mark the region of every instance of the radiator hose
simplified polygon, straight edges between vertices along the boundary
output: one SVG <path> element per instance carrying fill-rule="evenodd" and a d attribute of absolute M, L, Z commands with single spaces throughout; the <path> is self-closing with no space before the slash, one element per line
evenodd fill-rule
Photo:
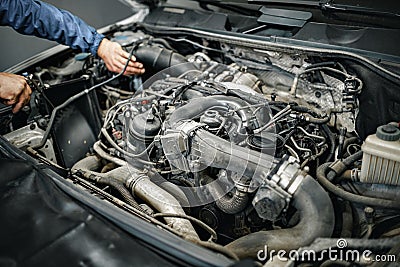
<path fill-rule="evenodd" d="M 261 231 L 249 234 L 230 243 L 226 247 L 231 250 L 241 258 L 256 258 L 261 250 L 263 253 L 266 245 L 269 251 L 274 250 L 276 251 L 283 250 L 287 252 L 291 250 L 296 250 L 312 243 L 316 238 L 323 237 L 329 237 L 332 233 L 334 226 L 334 212 L 332 203 L 326 191 L 310 176 L 306 176 L 294 195 L 292 204 L 297 210 L 300 216 L 299 222 L 292 228 L 267 231 Z"/>

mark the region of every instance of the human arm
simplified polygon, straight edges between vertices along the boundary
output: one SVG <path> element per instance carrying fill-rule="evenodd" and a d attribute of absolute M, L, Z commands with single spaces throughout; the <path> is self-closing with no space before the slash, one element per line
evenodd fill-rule
<path fill-rule="evenodd" d="M 66 45 L 74 49 L 78 49 L 82 51 L 89 52 L 96 56 L 98 47 L 104 35 L 100 34 L 92 27 L 86 24 L 84 21 L 65 10 L 59 9 L 51 5 L 41 1 L 33 0 L 0 0 L 0 24 L 4 26 L 10 26 L 18 32 L 27 35 L 33 35 L 50 40 L 57 41 L 58 43 Z"/>
<path fill-rule="evenodd" d="M 120 45 L 106 39 L 104 35 L 100 34 L 92 27 L 86 24 L 84 21 L 65 10 L 59 9 L 51 5 L 41 1 L 35 0 L 0 0 L 0 25 L 10 26 L 20 33 L 27 35 L 33 35 L 60 43 L 85 52 L 90 52 L 94 55 L 99 55 L 103 60 L 110 71 L 117 72 L 121 72 L 128 58 L 128 53 L 122 49 Z M 137 62 L 132 58 L 124 75 L 140 74 L 144 72 L 143 65 Z"/>

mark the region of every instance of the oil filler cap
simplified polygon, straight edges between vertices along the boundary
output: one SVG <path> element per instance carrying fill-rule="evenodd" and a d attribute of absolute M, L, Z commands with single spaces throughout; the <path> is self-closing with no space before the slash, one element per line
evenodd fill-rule
<path fill-rule="evenodd" d="M 392 125 L 388 124 L 388 125 L 379 126 L 377 129 L 376 136 L 380 139 L 386 141 L 396 141 L 400 139 L 400 129 L 399 129 Z"/>

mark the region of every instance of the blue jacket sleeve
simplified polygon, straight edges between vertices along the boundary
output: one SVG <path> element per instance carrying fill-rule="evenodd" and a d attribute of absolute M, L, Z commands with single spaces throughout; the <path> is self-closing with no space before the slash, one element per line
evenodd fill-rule
<path fill-rule="evenodd" d="M 88 25 L 83 21 L 66 10 L 59 9 L 51 5 L 38 0 L 0 0 L 0 25 L 10 26 L 20 33 L 27 35 L 33 35 L 60 43 L 85 52 L 90 52 L 96 56 L 98 47 L 104 35 L 100 34 L 92 27 Z"/>

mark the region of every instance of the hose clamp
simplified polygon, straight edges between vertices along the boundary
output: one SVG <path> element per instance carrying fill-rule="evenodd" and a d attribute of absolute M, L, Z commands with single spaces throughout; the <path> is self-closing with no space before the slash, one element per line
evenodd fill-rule
<path fill-rule="evenodd" d="M 144 179 L 149 179 L 149 177 L 145 174 L 139 174 L 139 176 L 135 177 L 131 176 L 131 178 L 127 179 L 125 183 L 125 184 L 131 191 L 133 196 L 135 196 L 134 191 L 135 193 L 135 188 L 139 181 L 143 180 Z"/>
<path fill-rule="evenodd" d="M 302 172 L 299 164 L 295 158 L 293 157 L 289 157 L 288 160 L 284 161 L 281 165 L 276 173 L 272 177 L 273 180 L 283 189 L 291 195 L 293 195 L 294 194 L 304 178 L 304 174 Z"/>

